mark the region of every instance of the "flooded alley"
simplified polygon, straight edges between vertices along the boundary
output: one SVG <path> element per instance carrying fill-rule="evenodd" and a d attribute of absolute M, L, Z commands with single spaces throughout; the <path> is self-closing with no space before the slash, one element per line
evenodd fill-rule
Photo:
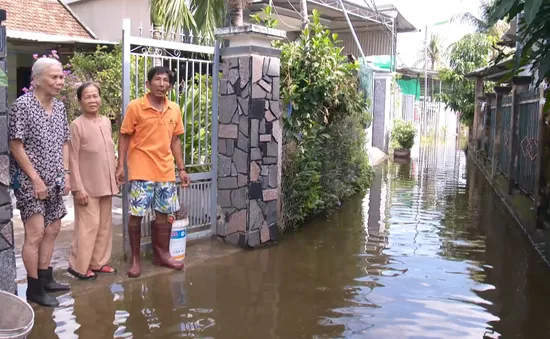
<path fill-rule="evenodd" d="M 392 164 L 379 168 L 369 194 L 343 204 L 340 210 L 325 219 L 315 220 L 297 231 L 286 234 L 276 246 L 250 251 L 239 252 L 189 268 L 183 273 L 174 273 L 98 288 L 74 298 L 69 294 L 60 297 L 61 307 L 54 309 L 36 308 L 36 322 L 31 338 L 49 339 L 90 338 L 285 338 L 547 338 L 550 334 L 550 308 L 546 305 L 550 297 L 550 271 L 538 256 L 476 167 L 452 142 L 438 148 L 424 148 L 407 164 Z"/>

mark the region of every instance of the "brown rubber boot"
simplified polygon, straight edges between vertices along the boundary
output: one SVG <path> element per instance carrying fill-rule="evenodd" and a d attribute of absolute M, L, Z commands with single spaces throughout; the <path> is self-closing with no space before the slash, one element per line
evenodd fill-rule
<path fill-rule="evenodd" d="M 169 252 L 169 247 L 171 235 L 172 225 L 169 223 L 164 224 L 154 223 L 152 229 L 152 235 L 153 255 L 154 253 L 153 262 L 154 265 L 159 266 L 170 268 L 176 270 L 181 270 L 185 267 L 183 263 L 173 259 Z"/>
<path fill-rule="evenodd" d="M 128 229 L 129 239 L 132 257 L 132 265 L 127 273 L 128 277 L 133 278 L 139 277 L 141 274 L 140 261 L 141 229 L 140 225 L 134 226 L 136 225 L 129 225 Z"/>

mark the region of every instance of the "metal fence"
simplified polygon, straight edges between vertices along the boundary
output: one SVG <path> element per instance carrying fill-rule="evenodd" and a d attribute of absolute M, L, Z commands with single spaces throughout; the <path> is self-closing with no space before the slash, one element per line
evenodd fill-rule
<path fill-rule="evenodd" d="M 510 158 L 509 154 L 511 145 L 510 124 L 511 114 L 512 97 L 508 95 L 503 97 L 499 111 L 502 112 L 501 125 L 500 131 L 501 139 L 498 162 L 498 168 L 504 175 L 508 176 L 509 158 Z"/>
<path fill-rule="evenodd" d="M 496 159 L 498 159 L 497 167 L 498 171 L 507 177 L 512 179 L 511 183 L 515 184 L 522 192 L 532 196 L 536 194 L 536 185 L 537 169 L 536 161 L 539 154 L 538 139 L 539 135 L 540 93 L 538 88 L 515 94 L 515 99 L 510 95 L 503 96 L 499 107 L 491 107 L 484 110 L 483 121 L 485 129 L 481 137 L 482 145 L 488 152 L 488 159 L 492 161 L 494 151 L 498 152 Z M 500 135 L 500 144 L 498 150 L 493 150 L 497 129 Z M 514 132 L 511 130 L 512 114 L 516 116 Z M 497 103 L 493 97 L 486 105 L 493 105 Z M 497 114 L 501 114 L 500 126 L 497 126 Z M 513 161 L 512 166 L 509 161 Z M 511 169 L 511 173 L 507 172 Z"/>
<path fill-rule="evenodd" d="M 490 140 L 494 140 L 496 135 L 496 108 L 496 104 L 495 102 L 495 106 L 491 106 L 490 109 L 489 119 L 490 129 Z M 489 142 L 488 147 L 488 153 L 489 159 L 493 159 L 494 149 L 494 144 L 493 142 Z"/>
<path fill-rule="evenodd" d="M 218 58 L 218 49 L 213 46 L 213 42 L 183 34 L 168 34 L 159 38 L 160 32 L 155 32 L 151 35 L 156 39 L 130 36 L 130 21 L 125 19 L 124 24 L 122 44 L 123 48 L 123 94 L 124 110 L 129 101 L 143 96 L 146 92 L 147 72 L 152 66 L 164 66 L 173 71 L 175 82 L 172 90 L 169 94 L 170 99 L 180 106 L 185 132 L 181 138 L 185 166 L 190 175 L 191 183 L 189 187 L 178 191 L 178 195 L 188 213 L 189 223 L 187 230 L 189 239 L 211 235 L 215 223 L 217 163 L 217 96 L 219 65 Z M 128 197 L 128 184 L 123 186 L 123 214 L 125 238 L 129 215 Z M 142 234 L 145 238 L 151 234 L 150 224 L 154 217 L 154 213 L 151 208 L 151 213 L 142 220 Z"/>
<path fill-rule="evenodd" d="M 538 90 L 521 93 L 518 97 L 519 101 L 518 108 L 519 108 L 518 127 L 518 138 L 519 148 L 517 162 L 517 181 L 521 190 L 533 196 L 536 192 L 535 184 L 536 172 L 536 164 L 535 162 L 539 152 L 538 145 L 539 113 L 540 95 Z"/>

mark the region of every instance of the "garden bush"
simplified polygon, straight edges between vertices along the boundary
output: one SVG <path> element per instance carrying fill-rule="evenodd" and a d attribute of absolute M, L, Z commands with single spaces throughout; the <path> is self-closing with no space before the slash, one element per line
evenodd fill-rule
<path fill-rule="evenodd" d="M 122 50 L 120 45 L 116 45 L 112 50 L 105 46 L 100 46 L 92 53 L 86 53 L 76 52 L 64 66 L 65 84 L 60 96 L 66 107 L 69 123 L 80 114 L 76 93 L 77 88 L 85 81 L 94 81 L 101 86 L 102 101 L 101 114 L 109 118 L 113 124 L 113 138 L 117 144 L 122 111 Z M 185 120 L 187 133 L 182 136 L 186 154 L 186 164 L 209 163 L 210 141 L 210 125 L 212 90 L 212 76 L 201 75 L 197 74 L 179 84 L 183 89 L 180 94 L 180 100 L 176 100 L 176 92 L 174 88 L 169 95 L 171 100 L 180 102 L 182 115 L 186 112 L 188 116 L 201 116 L 200 121 L 198 118 Z M 151 62 L 143 56 L 133 54 L 131 57 L 130 68 L 131 73 L 130 90 L 132 100 L 145 94 L 145 83 L 146 67 L 151 67 Z M 207 170 L 204 166 L 191 167 L 190 172 L 202 171 Z M 53 49 L 47 57 L 59 59 L 57 52 Z M 201 115 L 192 111 L 202 110 Z M 23 89 L 24 93 L 33 88 Z M 207 107 L 210 114 L 205 113 Z M 34 59 L 39 57 L 36 53 Z"/>
<path fill-rule="evenodd" d="M 369 165 L 366 147 L 366 128 L 370 124 L 372 117 L 368 110 L 369 105 L 360 88 L 357 73 L 359 67 L 357 63 L 350 63 L 342 48 L 337 45 L 338 37 L 320 24 L 320 13 L 314 10 L 311 24 L 302 33 L 299 41 L 276 44 L 282 49 L 281 64 L 281 96 L 288 115 L 284 118 L 283 140 L 282 197 L 282 229 L 295 228 L 312 216 L 328 213 L 348 198 L 368 188 L 371 180 L 372 171 Z"/>

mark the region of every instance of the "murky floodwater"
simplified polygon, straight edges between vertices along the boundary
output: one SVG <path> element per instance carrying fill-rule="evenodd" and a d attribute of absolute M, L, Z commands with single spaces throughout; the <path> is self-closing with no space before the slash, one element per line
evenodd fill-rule
<path fill-rule="evenodd" d="M 326 221 L 317 221 L 285 237 L 276 247 L 239 253 L 188 269 L 184 274 L 169 274 L 146 280 L 138 280 L 96 291 L 73 299 L 66 295 L 63 306 L 55 310 L 39 309 L 32 338 L 228 338 L 518 338 L 548 338 L 550 334 L 550 271 L 541 262 L 473 164 L 466 164 L 465 156 L 449 145 L 436 150 L 425 150 L 409 164 L 388 166 L 378 173 L 369 195 L 347 203 Z"/>

